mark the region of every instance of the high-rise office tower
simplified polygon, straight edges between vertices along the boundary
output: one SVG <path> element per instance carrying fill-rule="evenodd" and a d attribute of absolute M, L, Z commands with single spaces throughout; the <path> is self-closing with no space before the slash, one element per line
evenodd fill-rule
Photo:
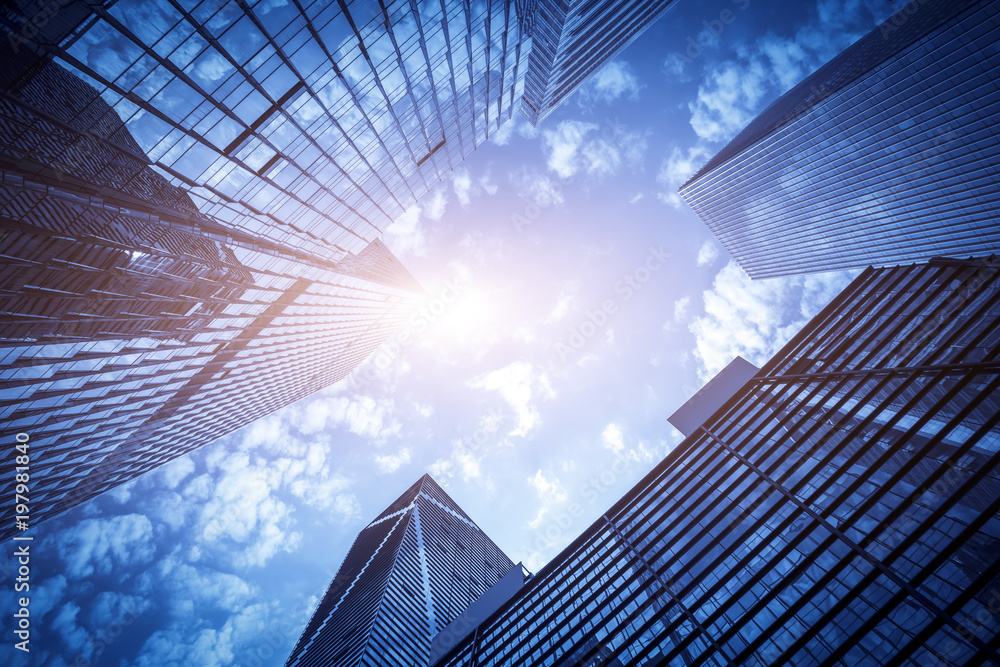
<path fill-rule="evenodd" d="M 0 5 L 0 54 L 3 254 L 6 271 L 0 280 L 0 296 L 4 301 L 4 417 L 29 432 L 43 456 L 35 473 L 44 483 L 33 489 L 33 520 L 52 515 L 343 377 L 399 325 L 418 285 L 378 239 L 388 224 L 457 166 L 519 108 L 530 46 L 531 2 L 270 2 L 139 0 L 15 0 Z M 615 51 L 594 49 L 572 76 L 576 84 Z M 629 38 L 656 12 L 621 9 Z M 576 31 L 586 27 L 576 20 L 565 25 Z"/>
<path fill-rule="evenodd" d="M 513 2 L 495 1 L 471 4 L 460 2 L 271 2 L 132 0 L 85 3 L 69 0 L 69 8 L 89 7 L 75 27 L 55 19 L 19 48 L 42 50 L 92 85 L 122 119 L 142 151 L 169 182 L 187 189 L 199 211 L 271 240 L 336 259 L 362 249 L 456 166 L 515 111 L 524 73 L 523 57 L 528 53 Z M 18 0 L 1 15 L 13 35 L 39 11 L 31 0 Z"/>
<path fill-rule="evenodd" d="M 1000 87 L 996 74 L 1000 69 L 1000 4 L 986 0 L 923 0 L 912 2 L 774 102 L 701 169 L 679 192 L 749 275 L 758 278 L 852 267 L 883 266 L 927 260 L 936 256 L 967 257 L 1000 252 L 999 203 L 996 184 L 1000 178 L 1000 140 L 994 121 L 1000 114 Z"/>
<path fill-rule="evenodd" d="M 522 572 L 429 476 L 425 475 L 361 531 L 287 661 L 287 667 L 365 666 L 406 667 L 428 665 L 432 637 L 458 617 L 470 604 L 510 574 L 521 580 Z"/>
<path fill-rule="evenodd" d="M 641 481 L 440 662 L 437 667 L 606 664 L 639 665 L 1000 665 L 1000 262 L 940 260 L 931 264 L 866 270 L 759 371 L 748 378 L 738 366 L 723 383 L 736 391 Z"/>
<path fill-rule="evenodd" d="M 15 0 L 0 9 L 0 24 L 18 49 L 45 52 L 93 85 L 124 121 L 139 146 L 169 183 L 187 188 L 200 211 L 280 242 L 333 256 L 359 251 L 521 109 L 536 124 L 673 4 L 674 0 L 632 0 L 610 3 L 553 0 L 419 1 L 296 2 L 205 0 L 191 4 L 165 0 L 65 1 L 54 16 L 37 0 Z"/>
<path fill-rule="evenodd" d="M 380 241 L 374 240 L 357 252 L 331 256 L 282 243 L 199 212 L 187 192 L 167 182 L 149 163 L 118 115 L 91 87 L 55 63 L 21 56 L 5 60 L 7 81 L 0 103 L 0 380 L 0 415 L 7 428 L 27 433 L 33 450 L 30 526 L 345 377 L 404 322 L 423 290 Z M 0 509 L 3 536 L 16 529 L 11 503 Z M 15 483 L 13 472 L 2 481 L 5 491 Z"/>
<path fill-rule="evenodd" d="M 587 80 L 594 72 L 624 49 L 652 23 L 675 4 L 675 0 L 643 0 L 623 2 L 590 2 L 586 0 L 525 0 L 524 5 L 532 43 L 525 83 L 521 111 L 533 125 L 537 125 Z"/>

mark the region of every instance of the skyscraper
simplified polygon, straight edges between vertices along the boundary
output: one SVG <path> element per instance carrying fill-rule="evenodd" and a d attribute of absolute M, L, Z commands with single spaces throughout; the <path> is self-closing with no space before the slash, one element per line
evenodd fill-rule
<path fill-rule="evenodd" d="M 420 289 L 378 238 L 388 224 L 449 173 L 520 107 L 529 50 L 532 2 L 262 2 L 137 0 L 107 2 L 16 0 L 0 5 L 0 53 L 3 250 L 6 266 L 0 289 L 8 319 L 1 332 L 4 357 L 3 416 L 30 433 L 42 457 L 33 491 L 33 521 L 53 515 L 344 377 L 403 321 L 407 304 Z M 595 49 L 572 75 L 575 86 L 615 50 Z M 657 12 L 622 9 L 629 37 Z M 578 17 L 566 29 L 585 28 Z"/>
<path fill-rule="evenodd" d="M 939 260 L 931 264 L 865 271 L 776 355 L 729 398 L 630 491 L 525 585 L 521 591 L 441 660 L 437 667 L 606 664 L 639 665 L 1000 665 L 1000 265 L 994 261 Z"/>
<path fill-rule="evenodd" d="M 5 60 L 8 85 L 0 103 L 0 311 L 0 358 L 3 366 L 0 414 L 8 428 L 28 433 L 33 448 L 30 526 L 173 459 L 346 376 L 406 320 L 422 289 L 381 242 L 374 239 L 358 252 L 331 257 L 269 239 L 199 212 L 188 192 L 169 183 L 147 161 L 120 118 L 92 87 L 46 58 L 35 59 L 25 53 Z M 4 536 L 14 530 L 13 505 L 1 510 Z M 5 490 L 13 486 L 13 473 L 2 482 Z"/>
<path fill-rule="evenodd" d="M 675 4 L 675 0 L 634 0 L 627 2 L 589 2 L 585 0 L 527 0 L 524 4 L 532 44 L 529 58 L 521 112 L 535 126 L 576 91 L 595 71 L 618 54 L 651 24 Z"/>
<path fill-rule="evenodd" d="M 432 637 L 454 620 L 474 601 L 511 572 L 519 579 L 522 572 L 427 474 L 423 476 L 361 531 L 287 661 L 287 667 L 363 666 L 408 667 L 428 664 Z"/>
<path fill-rule="evenodd" d="M 1000 69 L 1000 5 L 986 0 L 927 0 L 912 2 L 774 102 L 701 169 L 679 192 L 749 275 L 758 278 L 872 265 L 881 266 L 927 260 L 936 256 L 969 257 L 1000 252 L 996 183 L 1000 177 L 1000 138 L 993 127 L 1000 112 L 1000 90 L 995 73 Z"/>

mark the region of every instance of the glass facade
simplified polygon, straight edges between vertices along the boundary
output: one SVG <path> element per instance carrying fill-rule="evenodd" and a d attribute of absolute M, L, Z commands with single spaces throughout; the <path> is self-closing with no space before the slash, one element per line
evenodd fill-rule
<path fill-rule="evenodd" d="M 304 2 L 213 0 L 180 3 L 169 0 L 119 0 L 92 4 L 90 16 L 72 28 L 56 22 L 34 38 L 57 62 L 93 86 L 124 122 L 140 148 L 167 181 L 188 190 L 198 210 L 240 230 L 336 260 L 349 253 L 358 253 L 511 116 L 521 95 L 526 51 L 513 2 L 405 1 Z M 17 35 L 35 3 L 24 0 L 3 10 L 6 24 Z M 75 10 L 84 2 L 62 3 Z"/>
<path fill-rule="evenodd" d="M 48 59 L 22 54 L 6 58 L 4 74 L 15 79 L 0 102 L 0 414 L 9 431 L 29 433 L 32 450 L 32 525 L 165 463 L 346 376 L 404 322 L 423 290 L 379 240 L 370 241 L 360 251 L 335 258 L 269 240 L 200 212 L 189 192 L 172 184 L 150 165 L 123 120 L 94 88 Z M 15 530 L 12 505 L 1 509 L 4 536 Z M 13 493 L 13 470 L 4 480 L 4 493 Z"/>
<path fill-rule="evenodd" d="M 679 191 L 751 278 L 768 277 L 853 267 L 886 266 L 945 256 L 964 258 L 1000 252 L 996 183 L 1000 180 L 1000 137 L 994 129 L 1000 110 L 1000 4 L 984 0 L 916 0 L 775 101 Z"/>
<path fill-rule="evenodd" d="M 516 566 L 429 476 L 425 475 L 361 531 L 287 661 L 286 667 L 427 666 L 432 638 Z"/>
<path fill-rule="evenodd" d="M 792 665 L 911 666 L 1000 664 L 1000 262 L 947 260 L 925 265 L 866 270 L 743 387 L 593 525 L 531 579 L 516 596 L 436 664 L 440 667 L 548 665 Z"/>
<path fill-rule="evenodd" d="M 528 0 L 288 2 L 281 0 L 116 0 L 112 2 L 16 0 L 0 5 L 5 41 L 0 53 L 0 210 L 2 390 L 0 416 L 27 433 L 42 457 L 34 469 L 34 521 L 53 515 L 344 377 L 397 327 L 421 289 L 379 239 L 386 226 L 456 167 L 520 107 L 531 44 Z M 575 76 L 581 79 L 614 54 L 594 44 Z M 648 9 L 621 9 L 630 37 L 656 14 Z M 604 14 L 588 10 L 566 25 L 576 31 Z"/>
<path fill-rule="evenodd" d="M 613 58 L 674 4 L 676 0 L 633 0 L 625 2 L 595 2 L 591 0 L 523 0 L 532 43 L 522 102 L 522 113 L 535 126 L 564 101 L 598 69 Z"/>

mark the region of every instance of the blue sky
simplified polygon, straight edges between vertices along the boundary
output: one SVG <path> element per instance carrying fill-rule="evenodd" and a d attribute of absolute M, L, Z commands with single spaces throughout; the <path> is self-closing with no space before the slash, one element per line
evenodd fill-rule
<path fill-rule="evenodd" d="M 769 102 L 888 15 L 894 5 L 880 0 L 822 0 L 802 3 L 771 0 L 682 1 L 535 130 L 517 119 L 390 228 L 385 239 L 429 292 L 408 328 L 342 382 L 33 530 L 31 656 L 14 651 L 9 616 L 4 616 L 0 663 L 14 665 L 123 665 L 152 666 L 281 665 L 358 531 L 418 477 L 428 470 L 511 558 L 536 571 L 604 511 L 681 439 L 665 418 L 737 353 L 760 365 L 851 279 L 844 273 L 750 282 L 676 194 L 677 187 Z M 11 562 L 0 564 L 2 608 L 14 609 Z"/>

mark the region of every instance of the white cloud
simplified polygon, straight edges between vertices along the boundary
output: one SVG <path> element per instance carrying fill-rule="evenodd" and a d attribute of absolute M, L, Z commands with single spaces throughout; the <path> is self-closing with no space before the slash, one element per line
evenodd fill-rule
<path fill-rule="evenodd" d="M 133 565 L 150 561 L 155 553 L 152 525 L 147 517 L 137 514 L 130 514 L 106 519 L 86 519 L 62 532 L 58 545 L 58 551 L 66 566 L 66 572 L 70 578 L 80 578 L 89 576 L 95 573 L 109 574 L 115 565 Z"/>
<path fill-rule="evenodd" d="M 736 60 L 720 63 L 705 74 L 694 102 L 690 104 L 692 126 L 698 136 L 707 141 L 718 142 L 730 139 L 762 110 L 763 103 L 787 90 L 873 28 L 892 12 L 890 4 L 876 0 L 818 0 L 816 18 L 796 31 L 790 38 L 768 34 L 749 47 L 741 49 Z"/>
<path fill-rule="evenodd" d="M 479 179 L 479 184 L 483 191 L 491 196 L 496 195 L 499 189 L 498 184 L 493 181 L 490 174 L 486 174 Z"/>
<path fill-rule="evenodd" d="M 438 459 L 428 467 L 428 472 L 436 479 L 440 481 L 450 479 L 459 473 L 462 477 L 463 481 L 468 482 L 472 480 L 482 480 L 482 469 L 481 465 L 482 457 L 478 457 L 460 441 L 453 442 L 451 455 L 446 459 Z"/>
<path fill-rule="evenodd" d="M 694 319 L 689 327 L 696 339 L 694 355 L 698 362 L 701 381 L 707 381 L 739 354 L 759 367 L 782 347 L 809 319 L 832 299 L 856 274 L 852 272 L 841 272 L 784 278 L 751 281 L 735 262 L 729 262 L 716 276 L 712 289 L 703 292 L 705 315 Z"/>
<path fill-rule="evenodd" d="M 705 241 L 698 251 L 697 258 L 697 267 L 710 266 L 718 259 L 720 252 L 718 246 L 710 239 Z"/>
<path fill-rule="evenodd" d="M 625 448 L 622 430 L 617 424 L 609 423 L 602 432 L 602 439 L 606 447 L 616 454 L 621 452 Z"/>
<path fill-rule="evenodd" d="M 394 472 L 404 465 L 410 462 L 411 458 L 409 448 L 403 447 L 396 454 L 376 455 L 374 459 L 379 472 L 384 474 Z"/>
<path fill-rule="evenodd" d="M 74 602 L 69 602 L 63 606 L 55 617 L 52 623 L 53 630 L 57 631 L 62 640 L 71 650 L 79 652 L 87 659 L 93 654 L 93 647 L 88 645 L 89 633 L 77 623 L 77 616 L 82 609 Z"/>
<path fill-rule="evenodd" d="M 527 203 L 525 210 L 518 212 L 530 220 L 534 220 L 540 214 L 542 209 L 563 204 L 565 200 L 560 183 L 537 169 L 531 167 L 516 171 L 511 176 L 511 181 L 515 186 L 518 196 Z"/>
<path fill-rule="evenodd" d="M 454 192 L 460 204 L 464 207 L 468 207 L 471 201 L 471 196 L 473 188 L 473 184 L 472 179 L 467 169 L 459 168 L 453 172 L 452 183 Z"/>
<path fill-rule="evenodd" d="M 540 468 L 533 477 L 528 478 L 528 482 L 536 491 L 539 502 L 539 509 L 535 516 L 528 524 L 530 528 L 536 529 L 541 526 L 545 518 L 554 508 L 568 499 L 568 495 L 560 481 L 556 477 L 546 478 Z"/>
<path fill-rule="evenodd" d="M 441 219 L 445 212 L 448 200 L 444 190 L 439 188 L 435 190 L 425 202 L 422 211 L 427 218 L 437 221 Z"/>
<path fill-rule="evenodd" d="M 562 178 L 570 178 L 581 172 L 597 177 L 615 174 L 624 166 L 639 170 L 647 147 L 646 133 L 628 130 L 623 124 L 609 121 L 603 129 L 592 123 L 573 120 L 561 121 L 555 128 L 542 131 L 542 142 L 549 169 Z M 600 129 L 599 133 L 594 136 L 590 134 Z"/>
<path fill-rule="evenodd" d="M 426 234 L 421 222 L 421 208 L 415 204 L 409 208 L 392 223 L 384 232 L 383 239 L 386 244 L 396 256 L 401 258 L 408 255 L 419 256 L 426 256 Z M 444 204 L 442 203 L 439 213 L 443 214 Z M 431 211 L 437 211 L 432 202 Z"/>
<path fill-rule="evenodd" d="M 262 629 L 275 627 L 278 622 L 265 604 L 257 603 L 234 611 L 221 628 L 192 628 L 175 624 L 168 629 L 156 631 L 147 639 L 135 664 L 136 667 L 221 667 L 234 664 L 238 652 L 246 647 L 253 649 L 267 648 L 269 653 L 274 652 L 269 639 L 262 638 Z"/>
<path fill-rule="evenodd" d="M 511 140 L 515 135 L 523 138 L 530 139 L 538 135 L 538 130 L 531 125 L 520 113 L 515 113 L 512 118 L 504 122 L 498 130 L 492 130 L 490 136 L 490 140 L 494 143 L 501 146 L 509 144 Z"/>
<path fill-rule="evenodd" d="M 754 59 L 747 63 L 725 62 L 706 75 L 698 91 L 696 100 L 688 105 L 691 112 L 691 126 L 700 138 L 712 142 L 719 142 L 729 139 L 750 122 L 760 109 L 761 101 L 770 90 L 769 73 L 760 59 Z"/>
<path fill-rule="evenodd" d="M 370 439 L 384 439 L 399 433 L 401 425 L 394 415 L 394 402 L 390 399 L 361 395 L 352 397 L 344 396 L 326 397 L 311 401 L 304 406 L 301 420 L 296 423 L 298 430 L 307 435 L 342 426 L 354 434 Z"/>
<path fill-rule="evenodd" d="M 613 60 L 595 72 L 579 89 L 577 95 L 577 101 L 581 106 L 590 107 L 596 102 L 609 104 L 623 97 L 636 100 L 641 86 L 638 78 L 628 63 L 621 60 Z"/>
<path fill-rule="evenodd" d="M 658 199 L 676 208 L 681 208 L 683 203 L 677 191 L 711 156 L 711 151 L 704 146 L 698 145 L 684 151 L 674 146 L 671 153 L 661 164 L 657 177 L 657 182 L 664 188 L 657 195 Z"/>
<path fill-rule="evenodd" d="M 534 398 L 549 399 L 556 396 L 550 385 L 546 374 L 536 371 L 531 363 L 520 361 L 514 362 L 503 368 L 478 377 L 468 383 L 470 387 L 499 392 L 513 410 L 515 415 L 515 425 L 508 435 L 524 437 L 540 423 L 540 416 L 532 402 Z"/>
<path fill-rule="evenodd" d="M 190 456 L 183 456 L 158 469 L 165 488 L 174 489 L 195 470 L 195 465 Z"/>
<path fill-rule="evenodd" d="M 579 153 L 588 133 L 599 128 L 596 124 L 573 120 L 561 121 L 555 128 L 541 132 L 543 146 L 547 153 L 547 163 L 549 168 L 562 178 L 567 178 L 572 176 L 578 171 Z"/>
<path fill-rule="evenodd" d="M 688 314 L 688 310 L 691 300 L 689 296 L 686 296 L 674 302 L 674 320 L 682 320 L 686 318 Z"/>
<path fill-rule="evenodd" d="M 560 294 L 556 303 L 545 319 L 545 324 L 550 324 L 558 321 L 564 318 L 568 313 L 571 306 L 574 302 L 573 294 L 565 293 Z"/>
<path fill-rule="evenodd" d="M 297 546 L 301 537 L 298 533 L 285 531 L 291 524 L 289 506 L 272 493 L 286 476 L 293 478 L 304 472 L 307 463 L 286 458 L 273 461 L 262 460 L 251 464 L 248 453 L 231 454 L 219 465 L 215 486 L 209 499 L 201 505 L 197 522 L 198 540 L 203 547 L 223 547 L 229 549 L 235 563 L 240 566 L 261 566 L 279 551 L 291 552 Z M 297 463 L 298 470 L 290 470 Z"/>

